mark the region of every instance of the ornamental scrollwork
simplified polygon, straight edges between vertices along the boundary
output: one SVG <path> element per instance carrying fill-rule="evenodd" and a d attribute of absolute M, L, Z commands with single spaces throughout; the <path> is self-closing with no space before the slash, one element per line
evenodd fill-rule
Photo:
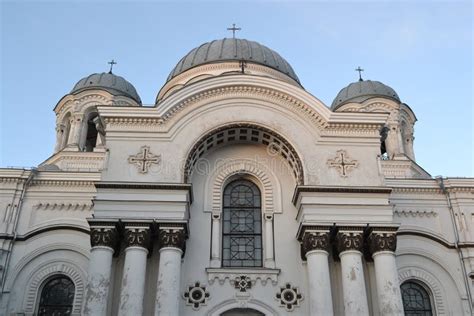
<path fill-rule="evenodd" d="M 336 243 L 338 252 L 340 253 L 344 251 L 352 250 L 361 251 L 362 253 L 363 247 L 363 233 L 361 232 L 339 232 L 336 237 Z"/>
<path fill-rule="evenodd" d="M 183 251 L 184 251 L 185 245 L 185 239 L 186 237 L 184 229 L 169 228 L 166 229 L 160 228 L 159 232 L 159 236 L 160 248 L 169 247 L 177 248 L 182 250 Z"/>
<path fill-rule="evenodd" d="M 117 245 L 118 237 L 115 227 L 91 227 L 90 232 L 90 237 L 91 247 L 103 246 L 113 248 Z"/>
<path fill-rule="evenodd" d="M 388 251 L 395 252 L 397 243 L 396 233 L 392 232 L 384 232 L 386 233 L 380 232 L 372 232 L 368 238 L 370 254 L 374 254 L 381 251 Z"/>
<path fill-rule="evenodd" d="M 125 237 L 124 239 L 125 247 L 139 247 L 148 248 L 150 240 L 150 232 L 149 228 L 139 227 L 126 227 L 125 230 Z"/>
<path fill-rule="evenodd" d="M 302 253 L 302 257 L 305 258 L 307 252 L 314 250 L 320 250 L 329 251 L 330 241 L 329 236 L 329 232 L 305 232 L 305 233 L 302 240 L 302 248 L 301 246 Z"/>

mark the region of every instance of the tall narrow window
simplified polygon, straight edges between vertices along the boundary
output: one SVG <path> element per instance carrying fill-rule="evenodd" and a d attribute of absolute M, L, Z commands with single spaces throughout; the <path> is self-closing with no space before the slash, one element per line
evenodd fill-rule
<path fill-rule="evenodd" d="M 428 291 L 422 286 L 416 282 L 408 281 L 401 284 L 401 291 L 404 308 L 405 316 L 429 316 L 433 315 L 430 297 Z"/>
<path fill-rule="evenodd" d="M 229 183 L 225 188 L 223 198 L 223 238 L 222 267 L 262 267 L 262 231 L 261 208 L 261 196 L 260 191 L 256 185 L 250 181 L 242 179 Z"/>
<path fill-rule="evenodd" d="M 74 284 L 67 276 L 60 275 L 47 280 L 42 289 L 40 299 L 38 311 L 38 316 L 46 316 L 55 315 L 66 316 L 72 313 L 75 290 Z"/>
<path fill-rule="evenodd" d="M 98 133 L 94 120 L 97 116 L 97 113 L 93 113 L 88 117 L 87 124 L 87 131 L 85 143 L 84 150 L 91 153 L 96 146 L 97 141 Z"/>

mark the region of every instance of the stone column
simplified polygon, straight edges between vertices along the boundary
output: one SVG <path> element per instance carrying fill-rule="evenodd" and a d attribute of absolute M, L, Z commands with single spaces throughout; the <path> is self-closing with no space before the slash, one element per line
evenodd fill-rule
<path fill-rule="evenodd" d="M 264 266 L 267 268 L 275 268 L 274 248 L 273 247 L 273 214 L 271 213 L 266 213 L 265 215 L 264 213 L 265 231 L 265 259 Z"/>
<path fill-rule="evenodd" d="M 336 238 L 337 248 L 341 262 L 342 280 L 344 303 L 344 309 L 345 315 L 369 315 L 367 296 L 362 261 L 363 235 L 362 229 L 353 229 L 350 228 L 338 231 Z"/>
<path fill-rule="evenodd" d="M 180 287 L 181 265 L 181 258 L 185 248 L 186 231 L 184 226 L 178 227 L 168 227 L 159 227 L 160 256 L 157 289 L 157 294 L 155 304 L 155 316 L 179 316 Z"/>
<path fill-rule="evenodd" d="M 56 153 L 62 149 L 63 142 L 63 138 L 65 133 L 65 125 L 61 124 L 57 124 L 56 129 L 56 143 L 54 151 Z"/>
<path fill-rule="evenodd" d="M 322 229 L 309 228 L 304 230 L 302 240 L 301 250 L 303 259 L 305 257 L 307 261 L 308 277 L 309 277 L 310 315 L 313 316 L 319 315 L 324 316 L 329 315 L 333 315 L 333 307 L 328 257 L 329 253 L 329 229 L 320 228 Z"/>
<path fill-rule="evenodd" d="M 81 135 L 83 115 L 81 114 L 76 114 L 71 117 L 70 122 L 70 133 L 69 131 L 67 146 L 68 148 L 79 149 L 80 135 Z"/>
<path fill-rule="evenodd" d="M 143 302 L 145 286 L 146 267 L 146 263 L 150 238 L 150 228 L 149 224 L 143 223 L 125 223 L 125 258 L 121 288 L 119 311 L 118 315 L 122 316 L 133 315 L 140 316 L 143 312 Z"/>
<path fill-rule="evenodd" d="M 220 245 L 221 237 L 221 214 L 219 213 L 212 213 L 212 224 L 211 247 L 211 267 L 217 268 L 221 267 L 221 243 Z"/>
<path fill-rule="evenodd" d="M 370 251 L 374 261 L 379 311 L 381 315 L 404 315 L 403 305 L 398 277 L 395 257 L 396 243 L 396 232 L 397 228 L 385 228 L 379 229 L 375 228 L 371 232 L 368 238 Z"/>
<path fill-rule="evenodd" d="M 92 249 L 91 250 L 87 283 L 85 293 L 84 305 L 82 315 L 88 315 L 95 316 L 106 315 L 109 291 L 112 263 L 112 257 L 117 244 L 118 238 L 114 223 L 108 225 L 104 224 L 100 226 L 96 226 L 91 223 L 91 229 L 90 236 Z"/>

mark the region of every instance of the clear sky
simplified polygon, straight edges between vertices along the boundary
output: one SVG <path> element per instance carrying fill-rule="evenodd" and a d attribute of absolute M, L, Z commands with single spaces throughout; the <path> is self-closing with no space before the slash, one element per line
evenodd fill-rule
<path fill-rule="evenodd" d="M 257 41 L 279 52 L 293 67 L 306 89 L 329 106 L 339 90 L 358 78 L 354 68 L 360 65 L 364 69 L 363 78 L 381 81 L 395 89 L 403 101 L 413 109 L 418 119 L 415 129 L 415 152 L 418 163 L 434 176 L 474 176 L 473 141 L 473 7 L 471 1 L 304 1 L 243 1 L 227 2 L 181 1 L 167 2 L 133 1 L 0 1 L 1 19 L 1 103 L 0 166 L 37 166 L 53 153 L 55 138 L 55 121 L 54 106 L 83 76 L 108 70 L 107 62 L 113 58 L 118 62 L 113 71 L 130 81 L 137 89 L 144 104 L 153 104 L 157 93 L 171 70 L 183 55 L 203 42 L 231 36 L 227 29 L 233 22 L 243 28 L 238 37 Z"/>

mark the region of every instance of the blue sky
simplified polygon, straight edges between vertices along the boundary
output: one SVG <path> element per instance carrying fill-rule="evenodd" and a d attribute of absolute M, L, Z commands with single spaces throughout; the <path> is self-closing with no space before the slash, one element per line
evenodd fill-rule
<path fill-rule="evenodd" d="M 55 117 L 53 109 L 61 97 L 68 93 L 77 81 L 88 74 L 108 70 L 107 62 L 113 58 L 118 62 L 113 71 L 133 83 L 145 104 L 152 104 L 167 75 L 184 54 L 205 41 L 232 36 L 225 28 L 236 22 L 242 28 L 239 37 L 257 41 L 277 51 L 293 66 L 305 89 L 329 106 L 341 88 L 358 78 L 354 68 L 360 65 L 364 69 L 363 78 L 382 81 L 395 89 L 403 101 L 413 109 L 418 118 L 415 128 L 415 153 L 418 163 L 434 176 L 474 176 L 473 141 L 473 9 L 471 1 L 349 1 L 341 2 L 293 1 L 183 2 L 69 1 L 65 2 L 43 1 L 1 1 L 0 6 L 1 13 L 0 126 L 0 166 L 36 166 L 52 154 L 55 140 Z"/>

